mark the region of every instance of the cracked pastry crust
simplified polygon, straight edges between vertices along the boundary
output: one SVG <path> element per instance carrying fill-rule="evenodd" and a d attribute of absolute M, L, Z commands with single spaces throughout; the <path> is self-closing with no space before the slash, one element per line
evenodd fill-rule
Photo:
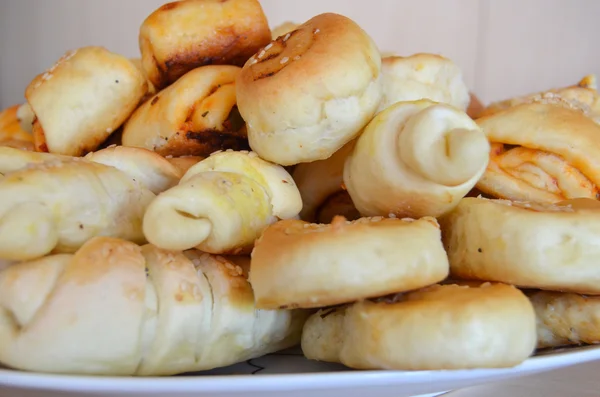
<path fill-rule="evenodd" d="M 188 73 L 173 84 L 155 95 L 138 108 L 124 126 L 122 141 L 124 146 L 140 147 L 152 150 L 164 156 L 180 157 L 185 156 L 207 156 L 216 151 L 229 149 L 244 150 L 249 148 L 246 133 L 246 126 L 237 109 L 235 93 L 235 80 L 241 69 L 235 66 L 217 65 L 200 67 Z"/>
<path fill-rule="evenodd" d="M 417 220 L 375 217 L 359 219 L 351 222 L 342 217 L 336 217 L 330 225 L 312 224 L 298 220 L 284 220 L 268 227 L 256 243 L 252 255 L 250 281 L 253 287 L 257 307 L 265 309 L 290 308 L 314 308 L 340 304 L 419 288 L 439 282 L 448 276 L 448 261 L 442 245 L 439 226 L 435 219 L 428 217 Z"/>
<path fill-rule="evenodd" d="M 248 258 L 215 256 L 197 251 L 179 252 L 165 251 L 150 245 L 139 246 L 127 241 L 105 237 L 97 237 L 87 241 L 76 253 L 52 255 L 32 261 L 12 265 L 0 273 L 0 363 L 18 369 L 43 372 L 100 375 L 165 375 L 204 370 L 230 365 L 292 346 L 299 342 L 301 329 L 307 314 L 301 311 L 264 311 L 255 309 L 251 287 L 247 281 Z"/>
<path fill-rule="evenodd" d="M 236 89 L 239 111 L 247 123 L 250 148 L 266 160 L 286 166 L 307 162 L 326 159 L 358 135 L 375 113 L 381 99 L 381 60 L 379 52 L 372 39 L 353 21 L 340 15 L 329 13 L 316 16 L 289 33 L 279 37 L 258 51 L 244 66 L 237 80 Z"/>

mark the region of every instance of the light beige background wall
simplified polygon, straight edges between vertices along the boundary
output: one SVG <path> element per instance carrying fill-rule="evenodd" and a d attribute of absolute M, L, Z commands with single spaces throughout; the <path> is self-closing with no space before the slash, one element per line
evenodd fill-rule
<path fill-rule="evenodd" d="M 286 20 L 301 22 L 321 12 L 332 11 L 351 17 L 373 36 L 381 49 L 405 55 L 417 52 L 433 52 L 448 56 L 462 67 L 467 83 L 486 102 L 515 95 L 573 83 L 587 73 L 600 73 L 600 47 L 597 43 L 600 35 L 600 0 L 261 0 L 271 25 L 276 25 Z M 86 45 L 103 45 L 113 51 L 133 57 L 138 55 L 137 39 L 138 27 L 146 16 L 167 0 L 0 0 L 0 108 L 22 101 L 24 88 L 33 77 L 48 67 L 67 50 Z"/>

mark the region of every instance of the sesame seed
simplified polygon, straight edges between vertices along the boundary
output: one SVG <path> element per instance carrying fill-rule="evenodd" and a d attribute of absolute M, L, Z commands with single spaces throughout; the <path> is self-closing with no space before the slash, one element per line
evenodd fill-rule
<path fill-rule="evenodd" d="M 290 38 L 291 34 L 289 33 L 287 33 L 283 40 L 284 42 L 288 40 Z"/>
<path fill-rule="evenodd" d="M 107 128 L 106 131 L 108 133 L 112 133 L 113 129 L 112 131 L 112 128 Z"/>
<path fill-rule="evenodd" d="M 283 57 L 280 61 L 281 64 L 284 64 L 288 62 L 289 60 L 289 58 L 287 57 Z"/>
<path fill-rule="evenodd" d="M 249 152 L 248 155 L 250 158 L 254 158 L 258 157 L 257 153 L 253 152 Z"/>
<path fill-rule="evenodd" d="M 265 55 L 265 51 L 263 50 L 259 53 L 258 57 L 259 59 L 263 57 Z"/>
<path fill-rule="evenodd" d="M 297 61 L 301 59 L 301 57 L 302 56 L 298 55 L 294 57 L 293 60 Z"/>
<path fill-rule="evenodd" d="M 396 218 L 396 215 L 393 213 L 391 213 L 387 215 L 389 216 L 387 217 L 392 218 Z"/>
<path fill-rule="evenodd" d="M 315 29 L 313 33 L 316 34 L 320 32 L 320 29 L 318 28 L 316 29 Z"/>
<path fill-rule="evenodd" d="M 273 43 L 269 43 L 264 49 L 266 51 L 268 51 L 273 45 Z"/>

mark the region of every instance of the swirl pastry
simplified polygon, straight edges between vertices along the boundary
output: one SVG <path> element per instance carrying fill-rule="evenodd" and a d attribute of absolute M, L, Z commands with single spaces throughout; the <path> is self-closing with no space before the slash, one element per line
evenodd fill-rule
<path fill-rule="evenodd" d="M 322 310 L 311 316 L 304 326 L 301 345 L 306 358 L 316 360 L 341 363 L 349 367 L 359 369 L 420 370 L 438 370 L 511 367 L 520 364 L 534 352 L 536 341 L 535 314 L 531 304 L 521 291 L 509 285 L 485 283 L 479 286 L 453 285 L 438 285 L 380 300 L 359 302 L 348 306 Z"/>
<path fill-rule="evenodd" d="M 597 198 L 600 181 L 600 145 L 598 141 L 600 134 L 600 126 L 579 111 L 551 104 L 529 103 L 511 107 L 503 111 L 478 119 L 477 123 L 485 132 L 492 146 L 489 164 L 485 173 L 477 184 L 477 188 L 482 192 L 492 197 L 511 200 L 553 203 L 566 199 L 582 197 Z"/>
<path fill-rule="evenodd" d="M 34 148 L 32 134 L 23 129 L 23 125 L 22 120 L 19 116 L 19 111 L 22 107 L 22 105 L 15 105 L 1 111 L 0 112 L 0 146 L 4 146 L 27 150 L 33 150 Z"/>
<path fill-rule="evenodd" d="M 300 215 L 301 219 L 309 222 L 328 223 L 333 219 L 333 215 L 341 215 L 350 220 L 358 219 L 360 215 L 354 206 L 348 194 L 343 188 L 343 170 L 346 159 L 353 149 L 356 141 L 351 141 L 326 160 L 320 160 L 309 163 L 301 163 L 296 166 L 292 174 L 303 200 L 303 206 Z"/>
<path fill-rule="evenodd" d="M 418 220 L 375 217 L 361 219 L 351 222 L 337 216 L 330 225 L 312 224 L 298 220 L 284 220 L 268 227 L 257 242 L 252 253 L 250 281 L 253 288 L 257 307 L 265 309 L 290 308 L 315 308 L 351 302 L 424 287 L 441 281 L 448 276 L 448 262 L 441 240 L 439 225 L 434 218 L 423 218 Z"/>
<path fill-rule="evenodd" d="M 44 73 L 37 76 L 27 87 L 25 96 L 35 116 L 32 129 L 36 150 L 40 151 L 73 156 L 81 156 L 98 148 L 131 114 L 138 105 L 148 88 L 145 77 L 127 58 L 110 52 L 102 47 L 84 47 L 66 54 L 51 68 Z"/>
<path fill-rule="evenodd" d="M 156 152 L 164 156 L 207 156 L 216 150 L 231 149 L 239 150 L 248 148 L 245 123 L 237 111 L 235 92 L 235 80 L 240 71 L 240 67 L 220 65 L 198 68 L 188 73 L 172 85 L 161 91 L 138 108 L 124 126 L 122 141 L 124 146 L 142 147 Z"/>
<path fill-rule="evenodd" d="M 600 295 L 600 269 L 597 264 L 600 248 L 597 242 L 600 238 L 600 204 L 597 200 L 585 199 L 572 200 L 553 205 L 478 198 L 464 198 L 452 212 L 440 219 L 444 242 L 449 258 L 451 275 L 459 279 L 503 282 L 521 287 Z"/>
<path fill-rule="evenodd" d="M 481 112 L 480 117 L 488 116 L 517 105 L 525 103 L 544 103 L 557 105 L 581 111 L 596 122 L 600 124 L 600 97 L 597 90 L 597 80 L 595 75 L 588 75 L 583 78 L 575 85 L 536 93 L 497 102 L 491 104 Z"/>
<path fill-rule="evenodd" d="M 136 242 L 145 242 L 142 230 L 143 212 L 156 195 L 141 183 L 133 180 L 130 176 L 115 168 L 77 158 L 67 159 L 58 158 L 43 162 L 33 162 L 18 170 L 6 173 L 0 179 L 0 258 L 10 260 L 28 260 L 51 253 L 65 253 L 74 252 L 85 242 L 95 236 L 113 236 Z"/>
<path fill-rule="evenodd" d="M 446 103 L 464 111 L 468 108 L 470 100 L 469 91 L 463 79 L 462 72 L 458 66 L 449 59 L 438 55 L 423 53 L 419 53 L 407 57 L 395 56 L 383 57 L 382 62 L 383 97 L 379 107 L 380 112 L 397 102 L 412 101 L 423 99 L 428 99 L 435 102 Z"/>
<path fill-rule="evenodd" d="M 263 48 L 244 65 L 236 84 L 237 99 L 240 112 L 247 124 L 250 147 L 264 159 L 285 166 L 326 159 L 358 135 L 374 114 L 381 99 L 380 54 L 372 39 L 353 21 L 340 15 L 328 13 L 316 16 L 293 31 L 278 38 Z"/>
<path fill-rule="evenodd" d="M 142 65 L 149 79 L 157 89 L 161 89 L 171 84 L 188 72 L 198 67 L 208 65 L 232 65 L 241 66 L 260 48 L 270 41 L 271 34 L 266 17 L 258 0 L 189 0 L 166 3 L 145 19 L 140 29 L 139 41 L 142 58 Z"/>
<path fill-rule="evenodd" d="M 262 160 L 255 153 L 227 151 L 214 154 L 189 169 L 177 185 L 157 197 L 147 209 L 143 222 L 144 233 L 149 242 L 164 249 L 177 250 L 196 248 L 206 252 L 218 254 L 231 253 L 249 253 L 255 241 L 266 227 L 280 219 L 294 218 L 299 212 L 302 204 L 300 194 L 291 177 L 282 167 Z"/>
<path fill-rule="evenodd" d="M 301 329 L 307 314 L 300 311 L 266 311 L 254 309 L 252 289 L 246 280 L 249 259 L 220 257 L 194 251 L 184 253 L 164 251 L 150 245 L 140 247 L 130 242 L 106 237 L 96 237 L 87 242 L 75 254 L 58 254 L 11 266 L 0 273 L 0 363 L 14 368 L 42 372 L 102 375 L 168 375 L 226 366 L 292 346 L 299 342 Z"/>
<path fill-rule="evenodd" d="M 368 124 L 345 163 L 344 183 L 358 211 L 365 216 L 394 214 L 399 217 L 439 216 L 451 210 L 473 187 L 484 172 L 488 162 L 490 146 L 484 134 L 474 121 L 463 112 L 447 104 L 437 104 L 428 100 L 397 103 L 379 114 Z"/>

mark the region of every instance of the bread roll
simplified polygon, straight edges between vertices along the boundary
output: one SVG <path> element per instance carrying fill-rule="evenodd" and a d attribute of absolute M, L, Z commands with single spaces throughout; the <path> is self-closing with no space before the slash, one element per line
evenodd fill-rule
<path fill-rule="evenodd" d="M 326 159 L 358 135 L 374 114 L 381 100 L 380 55 L 372 39 L 353 21 L 340 15 L 328 13 L 316 16 L 293 31 L 271 42 L 248 61 L 237 79 L 236 88 L 239 110 L 248 127 L 248 137 L 251 148 L 264 159 L 285 166 Z"/>
<path fill-rule="evenodd" d="M 480 113 L 480 117 L 488 116 L 517 105 L 525 103 L 543 103 L 552 104 L 580 111 L 600 124 L 600 97 L 597 91 L 597 80 L 594 74 L 583 77 L 576 85 L 531 94 L 492 103 Z"/>
<path fill-rule="evenodd" d="M 470 100 L 469 90 L 463 79 L 462 72 L 458 66 L 449 59 L 438 55 L 423 53 L 419 53 L 408 57 L 394 56 L 383 57 L 382 62 L 383 98 L 378 109 L 381 111 L 398 102 L 426 99 L 436 102 L 449 104 L 463 111 L 467 110 Z"/>
<path fill-rule="evenodd" d="M 600 145 L 598 141 L 600 134 L 600 126 L 579 111 L 550 104 L 531 103 L 514 106 L 489 116 L 477 119 L 477 123 L 485 132 L 492 145 L 489 164 L 486 171 L 477 184 L 479 190 L 495 198 L 522 201 L 532 201 L 546 203 L 554 203 L 562 200 L 582 197 L 597 198 L 599 193 L 600 177 Z"/>
<path fill-rule="evenodd" d="M 140 147 L 155 151 L 164 156 L 207 156 L 216 150 L 231 149 L 239 150 L 249 148 L 247 139 L 245 122 L 241 118 L 236 106 L 235 87 L 235 79 L 241 69 L 237 67 L 220 65 L 197 68 L 184 76 L 175 83 L 157 94 L 138 108 L 125 125 L 122 137 L 123 146 Z"/>
<path fill-rule="evenodd" d="M 293 31 L 297 29 L 299 25 L 293 22 L 287 21 L 277 26 L 272 30 L 271 34 L 272 36 L 272 40 L 276 40 L 277 38 Z"/>
<path fill-rule="evenodd" d="M 335 200 L 334 195 L 338 200 L 342 197 L 349 197 L 343 190 L 343 176 L 344 164 L 348 156 L 354 148 L 355 141 L 351 141 L 327 159 L 306 163 L 298 164 L 294 169 L 292 175 L 302 197 L 303 205 L 300 215 L 301 219 L 306 221 L 313 222 L 320 218 L 322 210 L 329 211 L 336 209 L 329 202 Z M 349 204 L 354 207 L 351 201 L 344 200 L 342 206 L 344 208 Z M 341 213 L 334 215 L 344 215 Z"/>
<path fill-rule="evenodd" d="M 523 293 L 514 287 L 506 285 L 485 283 L 478 287 L 451 285 L 438 285 L 397 296 L 391 300 L 367 301 L 339 308 L 324 309 L 311 316 L 304 326 L 302 338 L 302 350 L 308 359 L 341 363 L 349 367 L 359 369 L 413 370 L 445 370 L 512 367 L 526 360 L 534 351 L 536 343 L 536 331 L 535 314 L 531 304 Z"/>
<path fill-rule="evenodd" d="M 182 156 L 180 157 L 167 157 L 167 160 L 177 168 L 178 168 L 182 175 L 186 173 L 189 169 L 203 159 L 203 157 L 197 156 Z"/>
<path fill-rule="evenodd" d="M 144 102 L 148 99 L 154 96 L 158 91 L 151 81 L 147 79 L 148 89 L 146 93 L 146 94 L 142 100 L 142 102 Z M 141 58 L 130 58 L 130 60 L 140 71 L 146 77 L 145 73 L 146 73 L 143 67 Z"/>
<path fill-rule="evenodd" d="M 27 87 L 25 95 L 35 115 L 33 126 L 34 143 L 37 151 L 47 152 L 75 156 L 80 156 L 96 149 L 129 117 L 147 91 L 146 79 L 138 69 L 125 57 L 112 53 L 101 47 L 84 47 L 66 54 L 51 68 L 44 73 L 37 76 Z"/>
<path fill-rule="evenodd" d="M 21 105 L 15 105 L 0 111 L 0 146 L 4 146 L 27 150 L 34 150 L 33 141 L 33 136 L 25 130 L 23 129 L 19 115 L 19 109 L 21 109 Z"/>
<path fill-rule="evenodd" d="M 414 102 L 403 102 L 395 104 L 379 114 L 368 124 L 345 163 L 344 183 L 358 211 L 365 216 L 394 214 L 400 217 L 410 217 L 417 218 L 425 216 L 437 217 L 451 210 L 475 185 L 486 169 L 490 146 L 484 134 L 474 121 L 463 112 L 449 105 L 433 103 L 427 99 Z"/>
<path fill-rule="evenodd" d="M 597 259 L 600 254 L 600 246 L 596 243 L 600 237 L 600 204 L 596 200 L 582 199 L 552 205 L 477 198 L 464 198 L 454 210 L 441 220 L 444 240 L 450 263 L 451 276 L 462 279 L 505 282 L 515 286 L 590 294 L 600 294 L 600 269 L 597 265 Z"/>
<path fill-rule="evenodd" d="M 155 196 L 149 189 L 118 169 L 78 158 L 66 159 L 57 158 L 46 162 L 29 163 L 25 168 L 4 174 L 0 179 L 0 258 L 10 260 L 28 260 L 52 253 L 72 253 L 93 236 L 113 236 L 141 243 L 145 241 L 142 231 L 142 222 L 144 211 Z"/>
<path fill-rule="evenodd" d="M 175 250 L 183 250 L 193 248 L 216 254 L 237 254 L 250 252 L 256 240 L 268 225 L 282 219 L 294 217 L 299 213 L 302 204 L 300 195 L 291 177 L 282 167 L 262 160 L 255 153 L 227 151 L 214 154 L 189 169 L 178 184 L 160 195 L 151 203 L 144 217 L 144 233 L 149 242 L 164 249 Z"/>
<path fill-rule="evenodd" d="M 556 347 L 580 344 L 600 344 L 600 297 L 548 291 L 526 291 L 536 312 L 537 320 L 538 348 Z"/>
<path fill-rule="evenodd" d="M 191 70 L 204 65 L 232 65 L 241 66 L 260 48 L 270 42 L 271 34 L 266 17 L 258 0 L 188 0 L 168 3 L 163 5 L 146 18 L 140 29 L 139 42 L 142 58 L 142 65 L 150 81 L 159 89 L 166 87 Z"/>
<path fill-rule="evenodd" d="M 328 306 L 420 288 L 442 281 L 448 274 L 448 261 L 442 245 L 439 227 L 434 218 L 424 218 L 419 220 L 386 218 L 364 218 L 351 222 L 337 216 L 330 225 L 312 224 L 297 220 L 280 221 L 266 229 L 252 251 L 250 282 L 253 288 L 257 307 L 265 309 L 288 308 L 311 308 Z"/>
<path fill-rule="evenodd" d="M 306 315 L 299 311 L 264 311 L 255 309 L 251 289 L 246 279 L 248 259 L 218 257 L 194 251 L 184 253 L 164 251 L 149 245 L 141 247 L 126 241 L 104 237 L 96 237 L 86 243 L 74 254 L 51 255 L 37 260 L 14 265 L 0 273 L 0 363 L 18 369 L 43 372 L 98 375 L 169 375 L 230 365 L 298 344 Z"/>

